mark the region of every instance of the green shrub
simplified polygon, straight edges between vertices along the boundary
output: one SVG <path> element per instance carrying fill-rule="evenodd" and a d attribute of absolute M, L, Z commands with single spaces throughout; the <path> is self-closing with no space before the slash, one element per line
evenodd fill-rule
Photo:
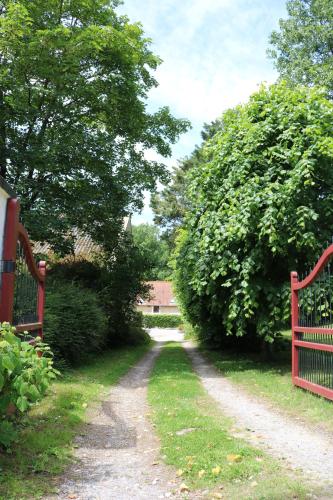
<path fill-rule="evenodd" d="M 107 250 L 101 258 L 100 263 L 103 271 L 101 276 L 102 280 L 101 284 L 103 293 L 102 297 L 103 301 L 103 306 L 108 317 L 108 344 L 111 346 L 131 345 L 133 338 L 137 344 L 138 335 L 133 336 L 132 331 L 142 328 L 141 320 L 136 311 L 136 306 L 137 296 L 146 297 L 148 294 L 149 287 L 145 284 L 143 278 L 146 268 L 146 264 L 138 249 L 133 244 L 131 235 L 124 233 L 119 239 L 118 244 L 112 249 Z"/>
<path fill-rule="evenodd" d="M 34 346 L 27 341 L 15 335 L 15 328 L 11 327 L 7 322 L 0 324 L 0 420 L 0 445 L 7 448 L 16 437 L 16 433 L 14 425 L 9 416 L 18 412 L 23 413 L 27 411 L 31 406 L 43 397 L 51 381 L 58 373 L 53 367 L 52 355 L 48 346 L 37 339 Z M 38 351 L 44 355 L 39 356 Z"/>
<path fill-rule="evenodd" d="M 139 341 L 145 342 L 147 338 L 142 328 L 142 320 L 136 313 L 136 301 L 138 296 L 143 298 L 147 296 L 149 288 L 145 283 L 143 278 L 146 267 L 146 263 L 139 251 L 134 245 L 131 237 L 128 233 L 124 232 L 119 235 L 117 244 L 109 249 L 105 247 L 94 263 L 83 260 L 69 261 L 55 263 L 48 274 L 48 280 L 67 283 L 74 283 L 86 289 L 91 290 L 98 296 L 100 304 L 107 318 L 107 327 L 106 344 L 110 347 L 133 344 L 137 345 Z"/>
<path fill-rule="evenodd" d="M 143 321 L 144 327 L 148 328 L 152 328 L 156 327 L 161 328 L 177 328 L 181 325 L 183 321 L 181 315 L 163 314 L 143 314 Z"/>
<path fill-rule="evenodd" d="M 191 170 L 188 192 L 188 207 L 184 227 L 179 235 L 175 259 L 174 281 L 177 295 L 185 319 L 199 329 L 201 338 L 224 348 L 232 345 L 258 349 L 273 341 L 289 320 L 290 312 L 290 271 L 296 270 L 303 274 L 311 267 L 331 236 L 333 224 L 332 194 L 333 190 L 333 103 L 325 98 L 326 90 L 303 87 L 291 88 L 282 83 L 268 87 L 264 86 L 250 98 L 248 103 L 228 111 L 222 117 L 223 126 L 204 147 L 203 160 Z"/>
<path fill-rule="evenodd" d="M 105 277 L 103 270 L 98 262 L 93 262 L 82 259 L 64 261 L 53 263 L 52 267 L 48 272 L 48 280 L 57 281 L 74 282 L 78 283 L 85 288 L 94 289 L 92 290 L 100 291 Z"/>
<path fill-rule="evenodd" d="M 180 325 L 179 329 L 183 332 L 185 340 L 192 340 L 197 341 L 199 337 L 199 333 L 196 328 L 186 321 L 184 323 Z"/>
<path fill-rule="evenodd" d="M 67 282 L 62 280 L 51 280 L 47 287 L 45 311 L 45 325 L 44 329 L 45 339 L 50 345 L 57 361 L 64 361 L 71 365 L 76 364 L 85 359 L 88 354 L 99 351 L 105 345 L 107 329 L 107 318 L 100 303 L 98 294 L 94 291 L 83 287 L 76 283 Z"/>

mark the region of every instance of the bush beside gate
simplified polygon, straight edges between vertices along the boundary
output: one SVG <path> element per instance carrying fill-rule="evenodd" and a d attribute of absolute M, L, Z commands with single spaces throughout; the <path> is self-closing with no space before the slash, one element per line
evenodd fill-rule
<path fill-rule="evenodd" d="M 53 369 L 52 362 L 52 355 L 46 345 L 37 340 L 33 347 L 29 341 L 17 336 L 15 328 L 11 327 L 7 322 L 0 324 L 0 360 L 0 447 L 8 448 L 17 436 L 14 424 L 17 417 L 25 412 L 35 403 L 43 397 L 51 381 L 55 378 L 57 371 Z"/>

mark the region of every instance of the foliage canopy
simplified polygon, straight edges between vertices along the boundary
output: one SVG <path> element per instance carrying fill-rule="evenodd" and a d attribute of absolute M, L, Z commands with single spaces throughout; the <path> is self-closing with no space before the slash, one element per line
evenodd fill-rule
<path fill-rule="evenodd" d="M 274 48 L 268 51 L 274 60 L 282 78 L 294 83 L 323 85 L 327 87 L 332 97 L 333 95 L 333 40 L 332 36 L 333 14 L 333 4 L 331 0 L 289 0 L 287 3 L 288 19 L 280 21 L 280 31 L 273 32 L 270 41 Z"/>
<path fill-rule="evenodd" d="M 93 262 L 82 260 L 66 260 L 53 265 L 49 273 L 50 284 L 46 290 L 45 336 L 58 359 L 62 359 L 70 363 L 74 363 L 82 361 L 86 355 L 100 350 L 106 346 L 113 346 L 117 344 L 136 344 L 146 341 L 146 336 L 142 328 L 142 320 L 135 310 L 136 301 L 138 296 L 144 297 L 148 295 L 148 288 L 144 281 L 144 274 L 147 270 L 145 261 L 138 248 L 134 245 L 132 236 L 123 230 L 119 235 L 117 243 L 110 248 L 105 248 Z M 69 335 L 59 335 L 59 330 L 73 332 Z"/>
<path fill-rule="evenodd" d="M 153 189 L 157 180 L 165 180 L 166 172 L 163 164 L 146 160 L 144 155 L 145 149 L 154 149 L 163 156 L 170 155 L 170 145 L 188 125 L 187 121 L 174 119 L 166 106 L 154 113 L 149 113 L 146 108 L 147 93 L 158 84 L 152 74 L 161 61 L 150 51 L 150 40 L 146 39 L 140 24 L 130 24 L 126 16 L 117 16 L 115 9 L 119 2 L 110 0 L 3 0 L 0 5 L 0 172 L 18 193 L 22 203 L 22 216 L 33 239 L 50 242 L 58 251 L 68 252 L 69 241 L 65 237 L 72 227 L 79 227 L 102 243 L 118 232 L 122 215 L 142 205 L 142 191 Z"/>
<path fill-rule="evenodd" d="M 189 201 L 186 192 L 189 178 L 188 173 L 194 168 L 198 167 L 207 158 L 204 158 L 202 145 L 196 147 L 190 156 L 182 160 L 173 170 L 171 180 L 160 193 L 153 193 L 151 200 L 151 205 L 154 212 L 154 221 L 163 231 L 162 236 L 169 244 L 169 246 L 174 247 L 175 237 L 178 229 L 182 224 L 187 210 L 190 210 Z M 209 124 L 205 124 L 201 133 L 202 141 L 206 141 L 210 138 L 220 129 L 222 125 L 218 119 Z"/>
<path fill-rule="evenodd" d="M 171 270 L 168 265 L 170 254 L 169 248 L 165 240 L 162 240 L 159 233 L 159 229 L 155 226 L 151 224 L 141 224 L 133 227 L 132 228 L 133 243 L 137 248 L 142 258 L 145 269 L 143 276 L 145 280 L 163 280 L 168 278 L 171 274 Z"/>
<path fill-rule="evenodd" d="M 324 242 L 331 238 L 333 225 L 333 104 L 325 98 L 325 90 L 302 87 L 291 89 L 284 83 L 262 88 L 251 97 L 248 104 L 227 111 L 223 116 L 223 128 L 206 145 L 205 150 L 210 159 L 193 170 L 189 188 L 191 209 L 186 218 L 186 227 L 180 235 L 177 248 L 175 277 L 177 290 L 186 317 L 195 325 L 199 325 L 206 335 L 220 339 L 226 335 L 249 335 L 272 340 L 289 314 L 289 274 L 291 270 L 304 271 L 314 260 Z"/>

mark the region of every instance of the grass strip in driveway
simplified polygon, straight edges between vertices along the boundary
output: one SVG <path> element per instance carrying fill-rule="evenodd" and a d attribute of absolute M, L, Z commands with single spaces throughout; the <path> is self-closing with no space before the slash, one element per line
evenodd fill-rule
<path fill-rule="evenodd" d="M 178 344 L 169 343 L 163 350 L 154 367 L 148 389 L 148 397 L 152 410 L 152 418 L 161 442 L 161 453 L 166 462 L 173 466 L 184 482 L 184 489 L 200 489 L 203 499 L 207 492 L 208 498 L 281 499 L 306 498 L 309 490 L 299 477 L 293 476 L 275 461 L 242 440 L 231 435 L 232 421 L 221 414 L 213 400 L 208 397 L 195 373 L 183 348 Z"/>
<path fill-rule="evenodd" d="M 287 351 L 277 352 L 274 360 L 270 362 L 263 362 L 260 357 L 252 354 L 244 355 L 226 351 L 210 350 L 201 346 L 201 351 L 215 366 L 221 373 L 231 381 L 238 384 L 248 392 L 265 400 L 299 420 L 310 425 L 314 424 L 330 431 L 333 431 L 333 420 L 332 416 L 333 406 L 332 402 L 302 389 L 293 386 L 291 379 L 291 354 Z"/>
<path fill-rule="evenodd" d="M 80 431 L 80 427 L 84 423 L 86 410 L 89 405 L 100 400 L 109 388 L 119 380 L 149 349 L 149 344 L 140 346 L 117 349 L 95 356 L 90 362 L 79 368 L 67 372 L 52 385 L 48 396 L 25 417 L 21 424 L 19 442 L 13 446 L 11 454 L 0 454 L 0 499 L 12 500 L 10 499 L 40 498 L 56 489 L 57 483 L 57 475 L 62 473 L 73 457 L 73 439 Z"/>

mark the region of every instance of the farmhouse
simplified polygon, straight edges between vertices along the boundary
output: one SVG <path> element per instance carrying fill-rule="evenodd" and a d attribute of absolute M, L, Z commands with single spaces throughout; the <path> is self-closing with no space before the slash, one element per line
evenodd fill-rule
<path fill-rule="evenodd" d="M 172 290 L 172 286 L 171 282 L 167 281 L 148 281 L 147 283 L 150 287 L 150 299 L 138 299 L 136 308 L 143 313 L 170 314 L 174 314 L 179 315 L 180 313 L 176 301 L 175 297 Z"/>

